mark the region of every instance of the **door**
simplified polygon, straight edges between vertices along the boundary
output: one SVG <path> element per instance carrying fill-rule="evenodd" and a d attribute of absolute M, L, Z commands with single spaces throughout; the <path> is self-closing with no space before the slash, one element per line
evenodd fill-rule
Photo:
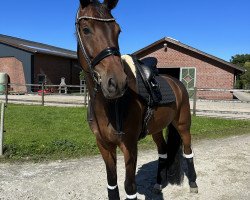
<path fill-rule="evenodd" d="M 181 70 L 180 79 L 187 89 L 187 90 L 189 94 L 189 98 L 193 98 L 194 90 L 195 85 L 196 87 L 196 68 L 181 68 Z"/>

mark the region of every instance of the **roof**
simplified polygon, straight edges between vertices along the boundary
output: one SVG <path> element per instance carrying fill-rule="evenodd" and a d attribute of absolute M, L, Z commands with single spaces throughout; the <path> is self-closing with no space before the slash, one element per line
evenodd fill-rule
<path fill-rule="evenodd" d="M 14 37 L 0 34 L 0 43 L 8 45 L 34 54 L 37 53 L 46 54 L 50 55 L 57 56 L 74 59 L 77 59 L 77 55 L 75 51 L 73 51 L 66 49 L 53 46 L 36 42 L 31 41 Z"/>
<path fill-rule="evenodd" d="M 174 45 L 178 46 L 187 50 L 198 54 L 208 58 L 214 60 L 227 66 L 237 70 L 244 73 L 245 69 L 239 66 L 233 64 L 224 60 L 214 56 L 206 53 L 197 49 L 182 43 L 179 41 L 175 39 L 169 37 L 165 37 L 135 52 L 133 54 L 138 56 L 141 54 L 145 54 L 147 50 L 154 49 L 156 46 L 163 45 L 166 43 L 170 43 Z"/>

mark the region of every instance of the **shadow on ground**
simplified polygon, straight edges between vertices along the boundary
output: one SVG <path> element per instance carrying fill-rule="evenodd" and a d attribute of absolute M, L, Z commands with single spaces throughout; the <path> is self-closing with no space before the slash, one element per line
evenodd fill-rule
<path fill-rule="evenodd" d="M 164 200 L 163 195 L 162 193 L 158 194 L 155 194 L 153 191 L 153 187 L 156 182 L 156 177 L 157 171 L 158 161 L 156 160 L 143 165 L 139 168 L 136 176 L 137 188 L 138 193 L 143 195 L 145 196 L 145 200 Z"/>
<path fill-rule="evenodd" d="M 138 193 L 145 196 L 145 200 L 164 200 L 163 194 L 162 193 L 156 194 L 153 190 L 153 188 L 156 182 L 156 178 L 158 165 L 158 160 L 144 164 L 139 168 L 136 176 L 137 188 Z M 172 178 L 174 173 L 170 169 L 168 173 L 168 178 L 166 178 L 166 170 L 162 175 L 163 182 L 162 185 L 163 191 L 165 187 L 166 187 L 171 183 L 172 185 Z M 180 172 L 179 170 L 180 176 L 179 174 L 180 179 L 181 179 L 179 184 L 178 182 L 178 186 L 183 181 L 184 177 L 187 173 L 187 166 L 183 159 L 181 159 L 180 162 Z"/>

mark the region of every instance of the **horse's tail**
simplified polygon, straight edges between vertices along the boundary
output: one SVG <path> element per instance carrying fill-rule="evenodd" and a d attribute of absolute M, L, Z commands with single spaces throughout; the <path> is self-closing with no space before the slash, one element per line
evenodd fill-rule
<path fill-rule="evenodd" d="M 184 175 L 184 173 L 182 169 L 182 157 L 183 159 L 182 152 L 182 141 L 180 136 L 178 132 L 175 127 L 171 124 L 168 127 L 167 143 L 168 149 L 167 153 L 168 157 L 167 172 L 167 181 L 169 182 L 167 183 L 180 185 L 183 181 Z"/>

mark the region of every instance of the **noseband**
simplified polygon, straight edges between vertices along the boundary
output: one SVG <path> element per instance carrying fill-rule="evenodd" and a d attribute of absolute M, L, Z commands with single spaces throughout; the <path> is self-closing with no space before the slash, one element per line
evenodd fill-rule
<path fill-rule="evenodd" d="M 79 17 L 79 11 L 78 9 L 75 25 L 76 23 L 76 30 L 78 42 L 81 49 L 83 55 L 88 64 L 89 72 L 96 85 L 95 88 L 95 90 L 97 90 L 97 86 L 101 85 L 101 77 L 98 72 L 94 70 L 95 66 L 99 63 L 104 59 L 112 55 L 119 56 L 121 55 L 119 49 L 115 47 L 108 47 L 100 52 L 95 58 L 91 60 L 87 53 L 81 38 L 80 33 L 80 27 L 79 22 L 82 20 L 88 20 L 88 19 L 97 21 L 102 22 L 115 22 L 115 20 L 114 18 L 110 18 L 106 19 L 93 17 L 89 16 L 83 16 Z"/>

